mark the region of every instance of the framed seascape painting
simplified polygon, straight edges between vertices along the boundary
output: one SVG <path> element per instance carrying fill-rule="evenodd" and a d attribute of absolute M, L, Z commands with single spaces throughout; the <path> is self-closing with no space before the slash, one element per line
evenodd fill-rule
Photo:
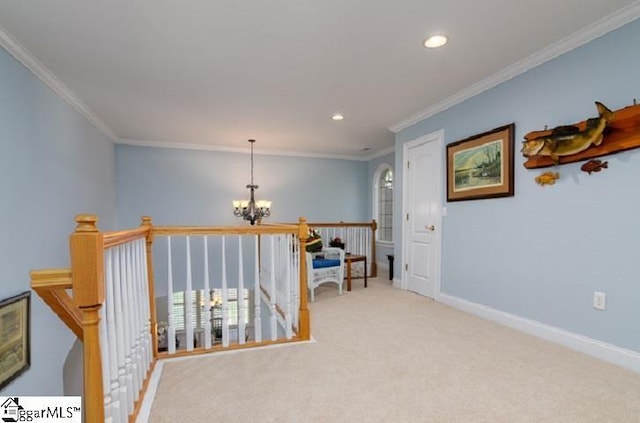
<path fill-rule="evenodd" d="M 447 201 L 458 201 L 513 196 L 514 192 L 514 124 L 512 123 L 478 135 L 447 145 Z"/>
<path fill-rule="evenodd" d="M 29 368 L 30 364 L 30 290 L 16 296 L 0 301 L 0 390 L 22 373 Z"/>

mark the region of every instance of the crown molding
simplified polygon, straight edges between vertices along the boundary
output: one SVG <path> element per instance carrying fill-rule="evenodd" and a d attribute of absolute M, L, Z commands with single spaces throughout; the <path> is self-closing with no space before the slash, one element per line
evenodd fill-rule
<path fill-rule="evenodd" d="M 144 147 L 205 151 L 225 152 L 234 153 L 246 154 L 248 149 L 244 148 L 189 143 L 155 141 L 128 139 L 115 139 L 116 144 Z M 310 158 L 331 159 L 357 161 L 368 161 L 378 156 L 361 156 L 343 155 L 323 153 L 315 153 L 295 151 L 255 149 L 253 154 L 261 155 L 284 156 Z M 393 151 L 393 148 L 381 150 L 383 156 Z"/>
<path fill-rule="evenodd" d="M 366 160 L 369 161 L 386 155 L 395 152 L 395 147 L 393 146 L 380 150 L 379 150 L 366 157 Z"/>
<path fill-rule="evenodd" d="M 584 28 L 524 59 L 517 62 L 445 99 L 403 120 L 389 128 L 392 132 L 396 133 L 436 114 L 442 112 L 475 96 L 561 55 L 625 25 L 640 17 L 640 0 L 635 2 L 603 18 Z"/>
<path fill-rule="evenodd" d="M 56 94 L 92 124 L 95 128 L 113 141 L 118 138 L 103 121 L 89 109 L 89 107 L 83 102 L 42 63 L 37 59 L 23 46 L 16 40 L 0 25 L 0 46 L 3 48 L 37 77 Z"/>

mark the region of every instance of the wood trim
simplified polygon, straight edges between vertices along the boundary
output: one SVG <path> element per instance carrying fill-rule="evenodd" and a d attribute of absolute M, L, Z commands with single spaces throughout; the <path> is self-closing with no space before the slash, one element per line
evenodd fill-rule
<path fill-rule="evenodd" d="M 105 296 L 104 289 L 104 266 L 103 239 L 96 226 L 98 219 L 96 215 L 77 215 L 76 219 L 77 225 L 76 231 L 70 236 L 71 264 L 73 279 L 73 292 L 74 298 L 80 307 L 91 307 L 103 304 Z"/>
<path fill-rule="evenodd" d="M 309 222 L 306 224 L 310 227 L 321 227 L 325 228 L 338 227 L 371 227 L 373 223 L 369 222 L 364 223 L 360 222 L 340 222 L 336 223 L 322 222 Z"/>
<path fill-rule="evenodd" d="M 71 269 L 44 269 L 30 272 L 31 278 L 31 287 L 43 300 L 51 309 L 80 340 L 83 340 L 82 315 L 79 308 L 67 291 L 72 288 Z"/>
<path fill-rule="evenodd" d="M 149 298 L 150 316 L 150 327 L 152 342 L 153 361 L 157 360 L 157 318 L 155 298 L 155 286 L 153 268 L 153 243 L 154 239 L 152 221 L 151 217 L 147 216 L 141 217 L 142 225 L 146 230 L 146 246 L 147 268 Z"/>
<path fill-rule="evenodd" d="M 78 338 L 82 341 L 84 341 L 84 332 L 82 326 L 82 314 L 79 308 L 72 298 L 65 289 L 54 289 L 52 290 L 46 290 L 43 292 L 37 289 L 36 291 L 43 299 Z"/>
<path fill-rule="evenodd" d="M 84 335 L 83 343 L 84 361 L 84 396 L 85 415 L 86 421 L 93 422 L 104 422 L 104 398 L 103 385 L 102 362 L 100 346 L 99 331 L 99 311 L 103 305 L 97 305 L 90 307 L 82 308 L 82 323 Z"/>
<path fill-rule="evenodd" d="M 231 344 L 227 347 L 223 347 L 220 343 L 208 349 L 201 347 L 194 348 L 192 351 L 180 350 L 173 354 L 169 354 L 168 352 L 164 352 L 158 353 L 158 360 L 207 354 L 212 353 L 227 351 L 248 349 L 274 345 L 300 342 L 310 340 L 302 338 L 299 334 L 291 339 L 266 340 L 259 342 L 250 342 L 243 344 Z"/>
<path fill-rule="evenodd" d="M 287 225 L 273 226 L 261 225 L 249 227 L 243 226 L 215 227 L 181 226 L 155 226 L 152 228 L 154 235 L 166 236 L 209 235 L 248 235 L 271 234 L 281 234 L 285 233 L 298 234 L 298 226 L 289 224 Z"/>
<path fill-rule="evenodd" d="M 74 300 L 78 305 L 82 314 L 84 370 L 84 408 L 86 421 L 93 422 L 104 422 L 104 401 L 102 364 L 99 329 L 99 312 L 104 302 L 104 252 L 102 235 L 97 228 L 97 216 L 84 214 L 76 216 L 77 228 L 70 238 L 72 280 Z"/>
<path fill-rule="evenodd" d="M 142 226 L 143 227 L 132 229 L 119 231 L 107 232 L 103 232 L 103 244 L 105 249 L 113 247 L 133 241 L 142 238 L 146 237 L 150 228 Z"/>
<path fill-rule="evenodd" d="M 299 222 L 299 230 L 298 234 L 299 240 L 299 259 L 300 283 L 299 292 L 300 296 L 299 315 L 299 331 L 298 335 L 301 340 L 309 340 L 311 336 L 310 331 L 310 316 L 308 308 L 307 270 L 306 257 L 306 242 L 309 232 L 309 227 L 304 217 L 300 217 Z"/>
<path fill-rule="evenodd" d="M 30 272 L 31 282 L 31 287 L 34 289 L 72 289 L 72 276 L 71 269 L 67 268 L 60 268 L 58 269 L 46 269 L 34 270 Z"/>

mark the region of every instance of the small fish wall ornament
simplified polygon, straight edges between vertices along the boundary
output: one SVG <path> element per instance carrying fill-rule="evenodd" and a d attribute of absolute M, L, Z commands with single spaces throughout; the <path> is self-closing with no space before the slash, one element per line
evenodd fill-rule
<path fill-rule="evenodd" d="M 554 172 L 548 171 L 536 177 L 535 178 L 535 182 L 539 184 L 539 185 L 543 187 L 546 185 L 554 185 L 557 179 L 558 180 L 560 176 L 559 172 Z"/>
<path fill-rule="evenodd" d="M 581 170 L 588 173 L 589 175 L 594 172 L 599 172 L 603 169 L 607 169 L 608 167 L 608 161 L 603 161 L 596 159 L 592 160 L 590 160 L 581 166 Z"/>
<path fill-rule="evenodd" d="M 561 156 L 568 156 L 579 153 L 587 149 L 592 145 L 598 146 L 602 143 L 603 137 L 603 133 L 609 122 L 613 119 L 614 113 L 603 104 L 596 101 L 595 103 L 599 116 L 596 118 L 591 118 L 586 121 L 586 126 L 581 130 L 578 126 L 572 125 L 565 125 L 556 127 L 549 134 L 523 141 L 522 154 L 527 157 L 538 156 L 549 156 L 557 165 Z"/>

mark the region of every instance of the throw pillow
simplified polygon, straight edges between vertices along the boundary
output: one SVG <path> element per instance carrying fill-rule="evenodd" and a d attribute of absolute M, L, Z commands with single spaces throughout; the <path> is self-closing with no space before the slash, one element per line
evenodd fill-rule
<path fill-rule="evenodd" d="M 322 240 L 320 235 L 318 231 L 311 229 L 309 231 L 309 236 L 306 241 L 306 252 L 318 252 L 322 250 Z"/>

